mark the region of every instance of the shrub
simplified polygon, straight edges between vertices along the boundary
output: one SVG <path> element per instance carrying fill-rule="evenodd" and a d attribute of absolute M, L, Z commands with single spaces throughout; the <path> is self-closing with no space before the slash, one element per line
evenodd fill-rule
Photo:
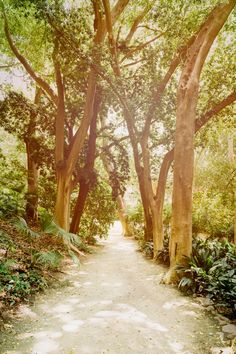
<path fill-rule="evenodd" d="M 26 301 L 30 295 L 34 294 L 37 291 L 41 290 L 47 286 L 47 283 L 45 279 L 40 273 L 35 270 L 31 270 L 20 272 L 14 269 L 16 262 L 12 258 L 7 260 L 0 260 L 0 298 L 5 304 L 9 304 L 11 306 L 18 302 L 22 300 Z"/>
<path fill-rule="evenodd" d="M 194 293 L 206 295 L 214 301 L 216 302 L 216 307 L 225 309 L 226 312 L 236 315 L 236 257 L 235 246 L 227 241 L 221 242 L 208 240 L 204 241 L 200 240 L 195 240 L 193 244 L 193 250 L 191 258 L 188 259 L 187 266 L 178 267 L 177 270 L 181 277 L 179 284 L 179 288 L 184 292 L 189 294 Z"/>
<path fill-rule="evenodd" d="M 139 202 L 135 207 L 129 210 L 128 211 L 127 216 L 127 220 L 133 231 L 133 233 L 136 239 L 140 242 L 142 248 L 144 246 L 143 241 L 144 243 L 144 221 L 143 208 L 141 204 Z"/>
<path fill-rule="evenodd" d="M 157 257 L 157 261 L 168 266 L 169 266 L 170 262 L 169 251 L 169 235 L 170 234 L 166 233 L 164 238 L 163 247 L 164 245 L 163 249 L 158 252 Z"/>

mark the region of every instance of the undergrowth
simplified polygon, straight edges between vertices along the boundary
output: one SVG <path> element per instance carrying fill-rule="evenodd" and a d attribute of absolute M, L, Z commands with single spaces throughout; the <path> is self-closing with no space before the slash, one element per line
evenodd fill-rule
<path fill-rule="evenodd" d="M 70 257 L 73 261 L 79 265 L 79 260 L 76 254 L 69 247 L 71 243 L 79 250 L 87 251 L 88 247 L 77 235 L 68 233 L 63 230 L 52 221 L 50 217 L 46 216 L 41 220 L 41 229 L 31 228 L 23 218 L 19 217 L 15 219 L 12 223 L 0 220 L 0 314 L 4 308 L 15 306 L 22 301 L 28 301 L 33 294 L 46 288 L 51 281 L 55 282 L 56 279 L 54 273 L 62 268 L 64 257 Z"/>
<path fill-rule="evenodd" d="M 181 291 L 188 295 L 194 295 L 205 296 L 211 299 L 214 303 L 217 310 L 221 313 L 231 318 L 236 318 L 236 255 L 235 246 L 231 243 L 227 241 L 211 240 L 212 239 L 202 240 L 194 237 L 193 242 L 192 256 L 188 258 L 185 266 L 177 266 L 177 272 L 180 279 L 178 287 Z M 164 246 L 162 250 L 158 252 L 156 259 L 157 262 L 169 266 L 169 238 L 166 234 L 164 241 Z M 142 242 L 140 248 L 140 250 L 149 258 L 153 258 L 153 242 Z"/>
<path fill-rule="evenodd" d="M 236 317 L 236 257 L 235 246 L 227 241 L 208 240 L 204 240 L 195 239 L 193 243 L 193 249 L 191 258 L 188 259 L 186 266 L 179 266 L 176 271 L 182 276 L 178 286 L 181 291 L 188 294 L 196 294 L 206 296 L 215 302 L 215 306 L 219 312 L 223 313 L 231 317 Z"/>

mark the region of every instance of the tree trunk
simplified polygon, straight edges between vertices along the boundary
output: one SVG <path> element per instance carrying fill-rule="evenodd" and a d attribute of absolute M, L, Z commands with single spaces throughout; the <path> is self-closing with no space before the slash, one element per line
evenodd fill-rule
<path fill-rule="evenodd" d="M 169 170 L 172 163 L 174 159 L 174 148 L 165 154 L 160 170 L 159 174 L 157 187 L 155 199 L 156 199 L 156 207 L 155 218 L 157 219 L 158 233 L 158 239 L 162 240 L 164 238 L 163 219 L 163 211 L 165 194 L 166 184 L 167 179 Z M 208 110 L 195 121 L 195 133 L 197 133 L 206 123 L 220 112 L 226 107 L 232 104 L 236 99 L 236 92 L 234 91 L 221 101 L 217 103 L 214 107 Z M 236 221 L 236 216 L 235 219 Z"/>
<path fill-rule="evenodd" d="M 68 157 L 65 160 L 64 152 L 60 147 L 64 142 L 60 129 L 64 129 L 64 124 L 62 127 L 62 123 L 65 119 L 65 110 L 63 113 L 63 104 L 60 104 L 60 95 L 61 97 L 61 102 L 64 99 L 63 84 L 60 74 L 59 68 L 55 71 L 58 72 L 58 95 L 59 99 L 58 108 L 58 114 L 56 124 L 56 149 L 55 149 L 57 161 L 56 162 L 56 169 L 60 171 L 57 175 L 57 185 L 56 206 L 54 214 L 54 218 L 60 227 L 65 228 L 65 230 L 69 230 L 70 206 L 70 200 L 72 188 L 72 177 L 78 158 L 80 152 L 84 144 L 88 130 L 92 120 L 97 79 L 97 73 L 94 67 L 91 66 L 88 79 L 88 84 L 83 117 L 79 127 L 71 143 Z M 101 13 L 99 10 L 99 3 L 94 2 L 95 9 L 96 29 L 95 27 L 96 34 L 94 40 L 94 46 L 92 54 L 93 61 L 98 65 L 100 61 L 101 54 L 98 52 L 97 47 L 104 39 L 105 33 L 102 24 Z M 65 194 L 64 200 L 62 202 L 63 191 Z M 62 204 L 65 209 L 63 212 L 61 209 Z"/>
<path fill-rule="evenodd" d="M 93 116 L 90 127 L 90 131 L 89 135 L 87 155 L 84 170 L 86 174 L 85 178 L 81 177 L 80 184 L 79 193 L 74 210 L 72 220 L 70 227 L 70 232 L 75 233 L 79 232 L 79 227 L 81 219 L 84 209 L 86 200 L 90 190 L 91 186 L 90 175 L 94 168 L 94 164 L 96 156 L 95 157 L 96 150 L 97 128 L 97 118 L 99 113 L 101 101 L 101 95 L 98 89 L 95 95 L 93 111 Z"/>
<path fill-rule="evenodd" d="M 137 175 L 138 177 L 139 187 L 142 203 L 144 214 L 144 224 L 145 222 L 144 229 L 144 241 L 146 242 L 153 241 L 153 234 L 152 215 L 150 205 L 148 198 L 147 191 L 145 187 L 144 179 L 142 169 L 140 170 L 142 171 L 136 169 Z"/>
<path fill-rule="evenodd" d="M 57 196 L 55 208 L 55 215 L 54 213 L 55 220 L 61 228 L 63 228 L 65 231 L 69 231 L 70 205 L 70 200 L 71 192 L 72 188 L 71 177 L 67 172 L 67 169 L 64 167 L 57 171 Z"/>
<path fill-rule="evenodd" d="M 84 209 L 86 200 L 89 193 L 90 188 L 89 187 L 89 181 L 87 181 L 87 184 L 85 179 L 82 179 L 81 183 L 80 181 L 79 193 L 74 210 L 73 216 L 70 227 L 70 232 L 75 233 L 79 232 L 79 227 L 81 219 Z"/>
<path fill-rule="evenodd" d="M 34 159 L 33 154 L 34 152 L 31 145 L 30 139 L 25 139 L 26 148 L 27 156 L 27 180 L 28 188 L 26 196 L 26 216 L 27 220 L 33 221 L 37 221 L 38 215 L 37 209 L 38 205 L 38 168 L 37 164 Z"/>
<path fill-rule="evenodd" d="M 194 146 L 193 142 L 195 127 L 196 107 L 198 98 L 199 80 L 202 68 L 213 42 L 235 5 L 236 0 L 232 0 L 226 4 L 216 6 L 206 21 L 191 47 L 190 47 L 187 59 L 182 72 L 178 88 L 177 99 L 177 111 L 174 158 L 174 174 L 172 204 L 172 229 L 170 243 L 170 270 L 166 278 L 166 282 L 176 281 L 177 279 L 175 268 L 177 264 L 185 264 L 187 257 L 191 256 L 192 246 L 192 190 L 193 178 L 194 156 Z"/>
<path fill-rule="evenodd" d="M 169 170 L 171 165 L 173 161 L 174 154 L 174 150 L 172 148 L 165 156 L 162 163 L 159 174 L 157 188 L 155 198 L 156 201 L 155 206 L 155 216 L 157 227 L 157 237 L 160 243 L 160 247 L 164 248 L 163 247 L 164 237 L 163 216 L 163 212 L 165 196 L 166 184 Z"/>
<path fill-rule="evenodd" d="M 122 227 L 123 236 L 130 236 L 132 235 L 132 231 L 130 226 L 128 222 L 127 221 L 125 211 L 125 207 L 123 199 L 121 195 L 118 195 L 116 199 L 118 208 L 118 211 L 119 219 L 121 223 Z"/>

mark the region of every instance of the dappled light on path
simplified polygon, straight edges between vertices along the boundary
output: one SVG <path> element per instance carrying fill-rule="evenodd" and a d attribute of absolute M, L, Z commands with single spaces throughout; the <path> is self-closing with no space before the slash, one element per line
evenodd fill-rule
<path fill-rule="evenodd" d="M 216 345 L 218 340 L 217 329 L 213 322 L 206 317 L 199 305 L 181 295 L 173 287 L 161 285 L 160 282 L 164 269 L 143 258 L 142 254 L 136 251 L 137 245 L 131 238 L 122 238 L 120 223 L 115 223 L 107 240 L 103 240 L 92 255 L 87 256 L 80 269 L 74 265 L 69 267 L 66 272 L 67 284 L 58 289 L 50 290 L 45 294 L 38 297 L 33 307 L 21 306 L 21 310 L 11 338 L 11 334 L 2 338 L 5 342 L 4 346 L 0 347 L 9 353 L 26 354 L 44 354 L 48 353 L 65 354 L 155 354 L 159 353 L 172 354 L 191 354 L 208 353 L 211 346 Z M 211 333 L 207 342 L 205 333 Z"/>

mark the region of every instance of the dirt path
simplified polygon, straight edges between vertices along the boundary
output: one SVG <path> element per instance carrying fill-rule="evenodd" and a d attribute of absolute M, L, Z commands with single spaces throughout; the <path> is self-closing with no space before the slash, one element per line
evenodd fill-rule
<path fill-rule="evenodd" d="M 179 354 L 200 354 L 211 353 L 210 348 L 219 344 L 219 330 L 216 325 L 203 311 L 199 305 L 188 298 L 182 296 L 177 290 L 172 287 L 159 284 L 164 269 L 153 264 L 136 251 L 136 245 L 134 241 L 122 238 L 116 224 L 108 241 L 103 242 L 96 253 L 87 257 L 80 269 L 74 266 L 67 272 L 68 285 L 59 289 L 50 290 L 45 294 L 38 297 L 32 308 L 22 307 L 21 316 L 9 331 L 1 336 L 0 353 L 40 354 L 44 353 L 71 354 Z"/>

